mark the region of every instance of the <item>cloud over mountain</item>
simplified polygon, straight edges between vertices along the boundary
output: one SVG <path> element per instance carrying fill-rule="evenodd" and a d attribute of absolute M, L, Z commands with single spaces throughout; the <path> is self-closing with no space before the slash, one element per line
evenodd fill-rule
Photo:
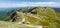
<path fill-rule="evenodd" d="M 3 7 L 22 7 L 33 6 L 44 6 L 55 7 L 59 7 L 60 5 L 60 3 L 54 2 L 22 2 L 18 3 L 0 3 L 0 8 Z"/>

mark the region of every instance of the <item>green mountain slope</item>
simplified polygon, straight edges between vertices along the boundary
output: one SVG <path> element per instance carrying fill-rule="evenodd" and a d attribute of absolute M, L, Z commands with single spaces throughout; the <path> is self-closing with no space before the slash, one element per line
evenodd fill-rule
<path fill-rule="evenodd" d="M 60 15 L 59 17 L 60 13 L 57 13 L 54 9 L 50 8 L 46 7 L 48 8 L 40 7 L 38 7 L 34 9 L 30 12 L 32 12 L 37 13 L 32 15 L 31 17 L 31 13 L 29 14 L 25 13 L 27 14 L 22 13 L 23 14 L 22 18 L 23 16 L 26 20 L 25 23 L 28 21 L 30 25 L 34 25 L 43 26 L 48 26 L 50 28 L 60 28 Z M 37 15 L 34 17 L 33 15 Z M 19 14 L 21 15 L 21 13 Z M 34 18 L 36 17 L 38 18 Z"/>
<path fill-rule="evenodd" d="M 53 27 L 58 28 L 59 28 L 60 24 L 60 15 L 59 17 L 60 13 L 58 13 L 54 10 L 51 8 L 49 8 L 37 7 L 34 12 L 37 12 L 37 14 L 40 18 L 40 20 L 39 24 L 45 26 L 52 26 L 52 28 L 55 28 Z"/>
<path fill-rule="evenodd" d="M 23 25 L 24 27 L 23 28 L 27 27 L 26 28 L 31 28 L 23 25 L 23 24 L 31 25 L 31 26 L 43 26 L 43 27 L 46 26 L 47 28 L 60 28 L 60 13 L 51 8 L 48 7 L 44 8 L 44 7 L 35 7 L 34 9 L 30 10 L 29 11 L 27 10 L 27 11 L 24 11 L 24 10 L 18 10 L 18 11 L 16 11 L 16 13 L 18 18 L 16 19 L 16 23 L 15 22 L 12 24 L 12 22 L 11 22 L 11 25 L 10 24 L 9 22 L 0 22 L 1 25 L 0 26 L 5 27 L 7 25 L 8 27 L 13 25 L 15 27 L 16 26 L 16 28 L 21 28 L 19 24 L 16 24 L 17 22 L 21 22 L 23 19 L 25 19 L 24 23 L 23 24 L 21 24 L 21 26 Z M 22 20 L 20 21 L 20 19 Z M 4 23 L 6 23 L 4 24 Z M 9 23 L 7 24 L 7 23 Z M 4 26 L 3 26 L 4 25 Z"/>

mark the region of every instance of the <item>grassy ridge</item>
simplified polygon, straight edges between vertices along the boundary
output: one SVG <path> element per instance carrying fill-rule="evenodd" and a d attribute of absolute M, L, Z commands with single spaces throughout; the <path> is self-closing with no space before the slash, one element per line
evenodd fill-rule
<path fill-rule="evenodd" d="M 60 15 L 59 17 L 60 14 L 55 11 L 54 9 L 50 8 L 37 7 L 36 10 L 35 8 L 33 12 L 37 12 L 37 15 L 41 18 L 35 18 L 31 16 L 30 18 L 30 15 L 28 16 L 24 14 L 23 15 L 25 19 L 26 17 L 26 21 L 28 21 L 32 24 L 36 25 L 47 26 L 50 28 L 60 28 Z"/>
<path fill-rule="evenodd" d="M 24 13 L 21 11 L 16 11 L 18 16 L 24 18 L 25 18 L 25 23 L 29 22 L 29 25 L 40 26 L 46 26 L 50 28 L 60 28 L 60 13 L 56 12 L 54 9 L 50 8 L 46 7 L 48 8 L 40 7 L 36 7 L 38 8 L 33 9 L 31 12 L 35 12 L 36 14 L 36 15 L 34 18 L 33 15 L 35 15 L 35 14 L 32 15 L 31 17 L 31 13 L 30 14 Z M 15 22 L 15 23 L 10 22 L 0 21 L 0 27 L 4 28 L 5 27 L 11 27 L 9 26 L 13 27 L 12 26 L 16 28 L 31 28 L 23 25 L 19 25 L 19 24 Z M 20 26 L 24 26 L 25 27 L 20 27 Z M 19 21 L 18 19 L 17 21 Z M 37 18 L 36 19 L 36 17 L 37 17 Z"/>

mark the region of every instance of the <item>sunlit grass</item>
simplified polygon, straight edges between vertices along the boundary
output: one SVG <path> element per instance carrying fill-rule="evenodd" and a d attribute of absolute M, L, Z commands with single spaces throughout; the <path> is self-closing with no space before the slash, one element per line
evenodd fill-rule
<path fill-rule="evenodd" d="M 55 10 L 53 10 L 52 8 L 43 8 L 43 7 L 37 7 L 36 9 L 33 10 L 35 10 L 34 12 L 38 13 L 36 15 L 37 15 L 36 17 L 33 17 L 33 16 L 29 15 L 27 13 L 24 13 L 20 11 L 21 12 L 17 11 L 17 14 L 19 17 L 22 17 L 22 20 L 23 18 L 25 19 L 25 23 L 28 23 L 29 22 L 29 25 L 33 25 L 33 26 L 46 26 L 50 28 L 60 28 L 60 13 L 55 12 Z M 0 27 L 5 28 L 5 27 L 14 27 L 14 28 L 31 28 L 24 25 L 20 25 L 18 23 L 14 22 L 13 24 L 12 22 L 5 22 L 5 21 L 0 21 Z M 19 20 L 17 20 L 18 22 Z M 33 11 L 32 12 L 33 12 Z M 38 16 L 38 17 L 37 16 Z M 37 18 L 36 18 L 37 17 Z"/>
<path fill-rule="evenodd" d="M 5 21 L 0 21 L 0 28 L 31 28 L 22 24 L 21 25 L 15 22 L 11 22 Z"/>

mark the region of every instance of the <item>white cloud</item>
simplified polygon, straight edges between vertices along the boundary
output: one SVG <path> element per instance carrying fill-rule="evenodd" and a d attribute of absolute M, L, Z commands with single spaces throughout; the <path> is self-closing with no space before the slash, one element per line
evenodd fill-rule
<path fill-rule="evenodd" d="M 59 6 L 59 3 L 53 2 L 27 2 L 29 3 L 26 2 L 22 4 L 26 4 L 28 6 Z"/>
<path fill-rule="evenodd" d="M 47 6 L 58 7 L 60 6 L 60 4 L 55 2 L 23 2 L 19 3 L 0 3 L 0 7 L 21 7 L 32 6 Z"/>

